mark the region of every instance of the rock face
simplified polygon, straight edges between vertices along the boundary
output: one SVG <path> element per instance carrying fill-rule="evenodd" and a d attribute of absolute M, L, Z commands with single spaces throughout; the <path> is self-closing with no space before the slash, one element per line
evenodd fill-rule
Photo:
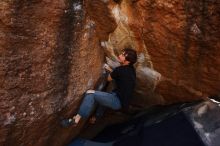
<path fill-rule="evenodd" d="M 218 38 L 220 33 L 218 28 L 219 22 L 219 10 L 220 4 L 216 1 L 196 1 L 192 2 L 184 1 L 168 1 L 150 0 L 146 1 L 142 0 L 136 1 L 124 0 L 122 1 L 110 4 L 109 6 L 118 25 L 115 31 L 110 34 L 108 42 L 112 48 L 117 48 L 118 52 L 125 47 L 131 47 L 136 49 L 139 53 L 139 60 L 137 64 L 138 81 L 137 84 L 136 97 L 142 99 L 137 103 L 141 103 L 144 105 L 159 104 L 166 104 L 181 101 L 189 101 L 199 99 L 208 95 L 219 94 L 220 77 L 219 73 L 220 69 L 220 54 L 218 50 L 219 46 Z"/>
<path fill-rule="evenodd" d="M 116 57 L 124 47 L 131 47 L 137 50 L 139 58 L 136 66 L 138 78 L 134 104 L 145 106 L 158 104 L 168 104 L 183 101 L 196 100 L 209 95 L 219 94 L 220 80 L 220 55 L 219 30 L 220 20 L 219 11 L 220 6 L 217 0 L 202 1 L 152 0 L 124 0 L 118 1 L 114 0 L 76 0 L 72 1 L 58 0 L 51 1 L 47 0 L 31 0 L 17 1 L 1 0 L 0 5 L 0 110 L 0 145 L 9 146 L 46 146 L 50 145 L 57 146 L 65 145 L 73 137 L 79 133 L 80 128 L 62 129 L 59 125 L 59 117 L 71 116 L 77 109 L 81 100 L 81 96 L 85 90 L 94 87 L 101 73 L 105 55 L 109 58 L 108 62 L 117 61 Z"/>
<path fill-rule="evenodd" d="M 185 112 L 193 126 L 196 131 L 201 138 L 205 145 L 210 146 L 218 146 L 220 142 L 220 128 L 219 126 L 220 122 L 220 118 L 217 116 L 220 112 L 220 105 L 219 101 L 217 104 L 216 102 L 212 100 L 213 101 L 207 101 L 203 102 L 196 106 L 185 109 Z"/>
<path fill-rule="evenodd" d="M 215 94 L 219 94 L 219 83 L 220 77 L 219 73 L 220 69 L 219 62 L 220 64 L 220 53 L 218 50 L 220 46 L 218 39 L 220 32 L 217 26 L 220 24 L 219 17 L 219 2 L 213 1 L 171 1 L 162 2 L 158 0 L 159 1 L 143 2 L 145 1 L 139 3 L 139 7 L 149 7 L 143 11 L 146 15 L 144 20 L 146 24 L 144 28 L 144 40 L 153 63 L 155 69 L 162 74 L 163 78 L 157 89 L 163 96 L 166 101 L 179 100 L 177 101 L 189 100 L 203 96 Z"/>
<path fill-rule="evenodd" d="M 97 25 L 90 15 L 86 15 L 90 10 L 86 8 L 88 2 L 84 2 L 80 0 L 69 1 L 59 0 L 61 1 L 35 0 L 32 1 L 26 0 L 22 2 L 4 0 L 0 2 L 0 39 L 0 96 L 0 120 L 1 124 L 0 131 L 0 146 L 10 146 L 8 145 L 25 146 L 30 145 L 34 146 L 59 145 L 64 145 L 74 134 L 68 131 L 73 131 L 73 129 L 64 130 L 59 127 L 59 118 L 62 116 L 73 114 L 78 106 L 81 96 L 86 89 L 93 87 L 101 73 L 104 56 L 99 42 L 103 36 L 114 30 L 115 24 L 113 18 L 108 18 L 106 21 L 110 26 L 101 25 L 104 22 L 99 22 L 101 26 L 99 31 Z M 99 5 L 103 7 L 98 13 L 99 16 L 105 14 L 101 17 L 108 17 L 109 13 L 103 4 Z"/>

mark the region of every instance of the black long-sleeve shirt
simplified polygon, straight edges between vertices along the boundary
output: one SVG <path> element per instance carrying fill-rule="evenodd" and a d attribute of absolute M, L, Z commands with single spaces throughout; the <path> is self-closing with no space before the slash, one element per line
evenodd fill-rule
<path fill-rule="evenodd" d="M 136 77 L 136 73 L 134 67 L 130 65 L 126 65 L 124 66 L 120 66 L 114 69 L 112 73 L 110 74 L 112 78 L 113 79 L 114 79 L 116 84 L 116 88 L 112 91 L 115 92 L 117 94 L 121 102 L 122 106 L 123 107 L 127 107 L 132 96 L 135 86 Z"/>

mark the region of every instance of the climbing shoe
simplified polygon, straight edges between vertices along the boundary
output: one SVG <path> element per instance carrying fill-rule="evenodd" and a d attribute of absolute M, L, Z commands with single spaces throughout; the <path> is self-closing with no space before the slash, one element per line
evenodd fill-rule
<path fill-rule="evenodd" d="M 65 128 L 66 128 L 70 126 L 75 124 L 75 120 L 74 120 L 70 118 L 66 119 L 61 120 L 61 126 Z"/>

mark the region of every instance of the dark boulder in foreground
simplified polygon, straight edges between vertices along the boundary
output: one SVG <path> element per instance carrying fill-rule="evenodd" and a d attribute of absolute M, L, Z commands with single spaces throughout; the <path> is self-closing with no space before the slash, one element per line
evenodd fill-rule
<path fill-rule="evenodd" d="M 184 146 L 218 146 L 220 142 L 220 128 L 219 126 L 220 122 L 220 118 L 216 117 L 216 114 L 220 114 L 220 102 L 216 103 L 210 100 L 208 101 L 189 103 L 176 104 L 168 106 L 156 106 L 145 111 L 135 116 L 130 120 L 119 124 L 115 124 L 107 127 L 100 133 L 92 138 L 86 140 L 86 137 L 74 139 L 68 146 L 84 146 L 88 145 L 93 146 L 145 146 L 147 145 L 152 146 L 169 146 L 173 145 Z"/>

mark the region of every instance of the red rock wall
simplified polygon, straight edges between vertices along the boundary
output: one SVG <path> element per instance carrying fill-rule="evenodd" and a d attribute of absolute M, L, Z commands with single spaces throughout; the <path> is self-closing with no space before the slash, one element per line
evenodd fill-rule
<path fill-rule="evenodd" d="M 220 92 L 220 50 L 219 52 L 220 45 L 219 41 L 220 31 L 218 27 L 220 24 L 220 19 L 219 10 L 220 6 L 219 2 L 215 0 L 211 1 L 158 1 L 150 0 L 152 1 L 139 1 L 137 7 L 141 9 L 142 14 L 145 14 L 144 19 L 144 23 L 143 38 L 153 63 L 155 69 L 162 74 L 163 79 L 156 89 L 161 93 L 166 100 L 171 102 L 174 100 L 180 101 L 196 99 L 200 97 L 204 97 L 208 95 L 219 94 Z"/>
<path fill-rule="evenodd" d="M 220 21 L 219 10 L 220 4 L 216 0 L 210 1 L 173 1 L 168 0 L 164 1 L 156 0 L 150 0 L 146 1 L 142 0 L 138 0 L 134 1 L 130 0 L 125 0 L 110 3 L 109 6 L 117 23 L 117 27 L 115 31 L 110 34 L 107 47 L 110 52 L 109 56 L 114 56 L 114 52 L 119 52 L 125 47 L 131 46 L 137 50 L 139 55 L 139 59 L 136 65 L 138 79 L 135 97 L 139 98 L 138 104 L 148 105 L 157 104 L 168 104 L 177 102 L 197 100 L 211 95 L 220 94 L 220 73 L 220 54 L 219 50 L 220 45 L 218 41 L 220 32 L 218 28 Z M 117 51 L 116 51 L 112 48 L 117 48 Z"/>
<path fill-rule="evenodd" d="M 220 7 L 217 0 L 207 1 L 186 1 L 168 0 L 164 1 L 156 0 L 124 0 L 120 1 L 106 0 L 76 0 L 72 1 L 64 0 L 33 0 L 15 1 L 1 0 L 0 5 L 0 119 L 0 145 L 9 146 L 49 146 L 47 145 L 58 146 L 64 145 L 80 132 L 80 127 L 76 128 L 62 129 L 59 125 L 59 118 L 71 116 L 77 110 L 82 94 L 85 90 L 94 86 L 100 75 L 105 53 L 109 57 L 113 57 L 125 47 L 131 46 L 138 51 L 139 59 L 137 64 L 138 82 L 136 91 L 137 103 L 146 106 L 157 104 L 167 104 L 182 101 L 189 101 L 199 99 L 208 95 L 219 94 L 220 90 L 220 70 L 219 31 L 218 27 L 220 23 L 219 14 Z M 101 41 L 106 45 L 101 48 Z"/>
<path fill-rule="evenodd" d="M 64 130 L 59 127 L 59 118 L 62 116 L 68 116 L 72 115 L 78 106 L 81 96 L 86 89 L 92 88 L 100 75 L 104 57 L 103 52 L 100 46 L 100 39 L 104 39 L 106 34 L 114 30 L 114 20 L 108 17 L 106 22 L 111 22 L 108 28 L 102 25 L 98 26 L 92 16 L 88 14 L 89 10 L 89 2 L 85 1 L 77 0 L 72 1 L 58 0 L 53 1 L 49 0 L 40 0 L 8 1 L 4 0 L 0 2 L 0 99 L 0 146 L 11 146 L 46 146 L 50 145 L 57 146 L 63 145 L 79 132 L 72 129 Z M 98 16 L 102 15 L 101 11 L 108 12 L 104 5 L 97 4 L 97 7 L 102 6 L 101 10 L 98 12 Z"/>

